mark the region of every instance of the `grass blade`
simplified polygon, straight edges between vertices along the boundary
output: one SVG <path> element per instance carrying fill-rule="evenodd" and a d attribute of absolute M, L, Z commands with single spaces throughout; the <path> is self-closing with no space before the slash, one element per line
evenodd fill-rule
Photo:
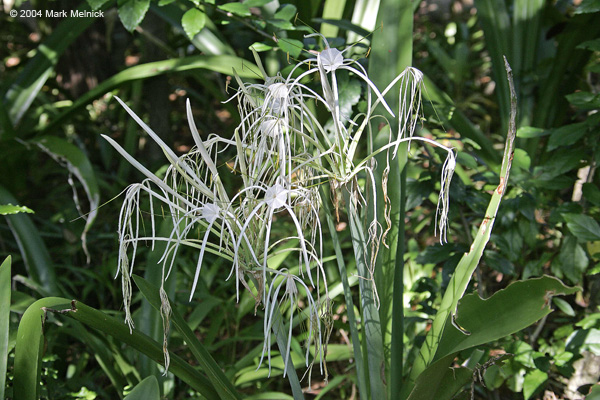
<path fill-rule="evenodd" d="M 7 368 L 9 331 L 11 294 L 11 258 L 9 255 L 5 260 L 0 267 L 0 397 L 1 399 L 5 398 L 4 394 Z"/>
<path fill-rule="evenodd" d="M 172 306 L 172 321 L 175 327 L 184 338 L 190 350 L 216 389 L 218 394 L 221 399 L 241 399 L 232 383 L 228 379 L 207 350 L 197 338 L 179 312 Z M 144 296 L 155 309 L 160 310 L 161 304 L 161 300 L 159 294 L 159 288 L 153 285 L 141 277 L 133 275 L 133 279 L 136 284 Z"/>

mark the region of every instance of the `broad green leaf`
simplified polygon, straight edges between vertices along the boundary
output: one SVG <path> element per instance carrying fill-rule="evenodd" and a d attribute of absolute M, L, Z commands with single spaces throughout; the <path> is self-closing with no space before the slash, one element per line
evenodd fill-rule
<path fill-rule="evenodd" d="M 150 0 L 127 0 L 118 6 L 118 11 L 119 17 L 125 28 L 130 32 L 131 32 L 141 23 L 145 16 L 149 8 L 150 4 Z"/>
<path fill-rule="evenodd" d="M 600 190 L 595 184 L 591 183 L 585 183 L 582 187 L 582 192 L 585 199 L 590 202 L 596 205 L 600 205 Z"/>
<path fill-rule="evenodd" d="M 600 355 L 600 330 L 595 328 L 577 330 L 570 335 L 567 340 L 565 349 L 570 352 L 576 354 L 580 354 L 584 351 L 590 351 L 597 355 Z"/>
<path fill-rule="evenodd" d="M 92 10 L 96 10 L 100 9 L 104 4 L 112 0 L 86 0 L 88 4 L 91 8 Z"/>
<path fill-rule="evenodd" d="M 587 125 L 585 122 L 581 122 L 562 126 L 562 127 L 551 130 L 550 138 L 549 138 L 547 151 L 551 151 L 559 147 L 568 146 L 575 143 L 585 136 L 587 132 Z"/>
<path fill-rule="evenodd" d="M 589 261 L 585 251 L 576 238 L 571 235 L 567 235 L 564 239 L 560 251 L 559 256 L 552 261 L 552 272 L 558 276 L 563 275 L 573 283 L 577 283 L 581 281 L 582 275 L 589 265 Z"/>
<path fill-rule="evenodd" d="M 17 206 L 9 204 L 4 204 L 0 205 L 0 215 L 9 215 L 21 213 L 34 213 L 34 211 L 25 206 Z"/>
<path fill-rule="evenodd" d="M 206 17 L 205 13 L 196 8 L 192 8 L 186 12 L 183 16 L 181 21 L 183 29 L 188 37 L 192 39 L 203 29 L 206 23 Z"/>
<path fill-rule="evenodd" d="M 76 146 L 59 137 L 49 135 L 34 139 L 33 143 L 39 147 L 61 165 L 65 165 L 70 174 L 74 175 L 82 185 L 86 194 L 89 205 L 89 212 L 84 215 L 85 226 L 81 235 L 82 247 L 90 262 L 86 238 L 88 232 L 96 218 L 100 202 L 100 194 L 94 171 L 90 162 L 86 155 Z M 76 204 L 77 208 L 82 211 L 80 204 Z"/>
<path fill-rule="evenodd" d="M 123 400 L 160 400 L 160 392 L 158 382 L 155 376 L 148 376 L 148 377 L 135 386 L 135 387 Z"/>
<path fill-rule="evenodd" d="M 233 3 L 229 3 L 221 5 L 217 7 L 222 10 L 243 17 L 252 15 L 251 14 L 251 13 L 248 5 L 246 4 L 234 2 Z"/>
<path fill-rule="evenodd" d="M 284 4 L 274 15 L 275 20 L 276 19 L 281 19 L 287 21 L 289 21 L 296 16 L 297 10 L 295 6 L 290 4 Z"/>
<path fill-rule="evenodd" d="M 589 394 L 586 396 L 586 400 L 600 400 L 600 384 L 595 384 L 591 389 Z"/>
<path fill-rule="evenodd" d="M 172 321 L 176 328 L 183 336 L 192 353 L 200 364 L 203 370 L 208 376 L 210 380 L 216 389 L 221 399 L 239 399 L 240 397 L 235 388 L 209 353 L 198 339 L 174 306 L 172 308 Z M 159 288 L 151 284 L 147 281 L 139 276 L 133 275 L 133 279 L 136 284 L 144 296 L 153 307 L 159 310 L 161 306 L 161 300 L 159 294 Z"/>
<path fill-rule="evenodd" d="M 10 320 L 11 288 L 11 258 L 9 255 L 0 266 L 0 400 L 5 398 L 4 394 L 7 368 L 7 363 L 9 350 L 8 348 Z"/>
<path fill-rule="evenodd" d="M 562 214 L 567 223 L 567 226 L 572 233 L 581 241 L 595 241 L 600 240 L 600 224 L 592 218 L 583 214 Z"/>
<path fill-rule="evenodd" d="M 453 368 L 450 365 L 454 358 L 454 353 L 434 363 L 425 370 L 418 378 L 408 400 L 441 400 L 452 399 L 457 392 L 467 383 L 473 379 L 473 372 L 470 368 L 460 367 Z"/>
<path fill-rule="evenodd" d="M 37 284 L 40 285 L 43 291 L 50 294 L 59 293 L 56 280 L 55 269 L 49 253 L 42 239 L 38 230 L 33 223 L 29 215 L 21 213 L 14 215 L 7 215 L 5 217 L 18 245 L 30 278 Z M 0 186 L 0 204 L 16 204 L 19 202 L 4 187 Z"/>
<path fill-rule="evenodd" d="M 530 399 L 531 397 L 540 392 L 543 388 L 544 384 L 548 378 L 548 374 L 547 373 L 537 369 L 534 369 L 526 374 L 523 385 L 523 395 L 526 400 Z"/>
<path fill-rule="evenodd" d="M 493 341 L 519 331 L 531 325 L 552 311 L 550 307 L 552 297 L 558 295 L 569 295 L 581 290 L 577 287 L 573 288 L 565 286 L 561 281 L 553 277 L 546 276 L 522 281 L 518 281 L 499 291 L 486 300 L 482 299 L 476 294 L 470 294 L 463 297 L 458 305 L 454 324 L 451 317 L 447 322 L 436 355 L 436 359 L 440 359 L 456 352 Z M 456 326 L 461 327 L 463 331 L 459 330 Z"/>
<path fill-rule="evenodd" d="M 290 56 L 294 58 L 298 58 L 302 51 L 303 47 L 303 42 L 293 39 L 281 38 L 283 39 L 279 39 L 277 43 L 279 48 Z"/>
<path fill-rule="evenodd" d="M 37 301 L 28 308 L 23 315 L 19 324 L 15 349 L 13 389 L 14 400 L 35 400 L 39 399 L 41 365 L 41 360 L 44 348 L 43 333 L 44 312 L 41 308 L 46 307 L 61 309 L 71 308 L 69 300 L 53 297 L 48 297 Z"/>

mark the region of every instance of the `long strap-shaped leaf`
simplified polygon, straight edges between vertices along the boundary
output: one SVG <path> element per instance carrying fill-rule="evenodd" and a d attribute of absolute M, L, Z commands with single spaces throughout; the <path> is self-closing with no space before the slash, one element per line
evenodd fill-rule
<path fill-rule="evenodd" d="M 505 58 L 505 63 L 511 95 L 510 101 L 511 105 L 511 114 L 498 187 L 494 191 L 486 212 L 485 216 L 469 252 L 462 257 L 450 281 L 430 330 L 412 369 L 409 382 L 403 391 L 405 393 L 412 388 L 416 379 L 420 374 L 434 359 L 444 327 L 448 318 L 455 313 L 458 302 L 463 295 L 474 272 L 482 256 L 485 247 L 489 240 L 496 215 L 502 198 L 506 190 L 513 154 L 514 141 L 516 134 L 516 96 L 510 67 Z"/>
<path fill-rule="evenodd" d="M 5 260 L 0 267 L 0 399 L 5 398 L 4 395 L 7 367 L 8 351 L 9 325 L 11 294 L 11 258 L 9 255 Z"/>
<path fill-rule="evenodd" d="M 54 297 L 47 297 L 37 301 L 30 306 L 23 315 L 18 330 L 15 350 L 14 373 L 14 400 L 34 400 L 39 398 L 38 393 L 42 350 L 43 344 L 42 336 L 44 308 L 49 308 L 66 311 L 66 315 L 84 324 L 116 339 L 128 345 L 151 358 L 159 364 L 164 363 L 162 346 L 147 336 L 134 330 L 130 335 L 129 327 L 122 322 L 80 302 Z M 177 355 L 171 354 L 170 371 L 176 376 L 206 397 L 211 399 L 218 398 L 218 394 L 209 380 Z"/>
<path fill-rule="evenodd" d="M 188 71 L 199 69 L 204 69 L 225 74 L 232 74 L 234 68 L 240 77 L 247 78 L 256 78 L 259 69 L 253 64 L 238 57 L 225 55 L 214 56 L 198 55 L 187 57 L 153 62 L 134 66 L 120 72 L 107 79 L 91 90 L 80 97 L 66 111 L 62 113 L 47 126 L 43 131 L 50 131 L 59 126 L 75 111 L 111 90 L 125 83 L 140 79 L 145 79 L 163 74 Z"/>
<path fill-rule="evenodd" d="M 176 329 L 181 333 L 194 356 L 216 389 L 221 399 L 240 399 L 240 396 L 233 385 L 228 379 L 210 354 L 198 339 L 178 311 L 172 307 L 172 320 Z M 159 294 L 159 288 L 153 285 L 141 277 L 134 275 L 133 279 L 136 284 L 144 296 L 156 310 L 160 310 L 161 306 L 161 300 Z"/>

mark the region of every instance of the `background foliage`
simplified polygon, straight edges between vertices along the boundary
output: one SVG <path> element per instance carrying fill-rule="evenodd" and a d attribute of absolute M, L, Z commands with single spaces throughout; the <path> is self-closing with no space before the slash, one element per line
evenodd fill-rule
<path fill-rule="evenodd" d="M 7 398 L 24 398 L 14 350 L 19 330 L 29 323 L 44 331 L 38 390 L 41 398 L 203 398 L 215 382 L 199 373 L 202 349 L 194 346 L 193 335 L 220 367 L 239 395 L 245 398 L 291 398 L 288 380 L 282 379 L 283 358 L 268 378 L 266 367 L 256 368 L 262 345 L 262 320 L 254 317 L 254 300 L 247 293 L 236 304 L 234 287 L 221 279 L 224 262 L 216 257 L 208 263 L 193 302 L 187 302 L 195 265 L 193 253 L 183 253 L 169 281 L 169 296 L 190 332 L 173 328 L 169 348 L 181 357 L 181 373 L 164 375 L 153 358 L 160 361 L 161 351 L 143 356 L 116 336 L 108 336 L 86 326 L 84 321 L 51 312 L 40 326 L 41 311 L 26 318 L 25 310 L 37 300 L 51 296 L 75 300 L 122 320 L 120 287 L 113 279 L 117 262 L 116 228 L 120 190 L 141 177 L 99 137 L 107 133 L 154 171 L 163 169 L 162 153 L 112 99 L 117 94 L 179 153 L 189 150 L 193 142 L 186 127 L 184 103 L 189 97 L 201 135 L 217 132 L 226 135 L 237 125 L 235 105 L 223 102 L 233 91 L 232 66 L 243 79 L 258 79 L 250 46 L 258 51 L 268 73 L 290 70 L 290 59 L 304 59 L 307 50 L 320 51 L 317 41 L 303 36 L 316 30 L 328 37 L 331 47 L 353 46 L 344 56 L 369 60 L 370 46 L 400 49 L 411 39 L 388 37 L 388 27 L 373 9 L 389 10 L 389 2 L 338 0 L 284 1 L 248 0 L 244 2 L 143 0 L 88 2 L 47 1 L 4 2 L 1 27 L 0 186 L 0 258 L 11 257 L 0 269 L 0 340 L 0 360 L 6 360 L 4 393 Z M 519 103 L 516 144 L 509 188 L 496 219 L 493 234 L 469 290 L 486 298 L 515 281 L 548 274 L 582 290 L 573 295 L 548 299 L 557 310 L 525 330 L 474 348 L 461 349 L 455 362 L 475 370 L 459 396 L 491 399 L 534 398 L 582 398 L 598 380 L 600 373 L 589 367 L 600 362 L 600 225 L 600 177 L 595 173 L 600 156 L 599 81 L 600 30 L 598 1 L 468 0 L 448 2 L 414 1 L 413 65 L 426 74 L 426 110 L 421 135 L 436 136 L 457 149 L 458 165 L 452 185 L 449 242 L 442 247 L 433 235 L 437 180 L 443 160 L 430 148 L 414 149 L 408 157 L 420 162 L 407 164 L 404 269 L 404 366 L 413 364 L 443 294 L 462 254 L 468 251 L 499 178 L 498 173 L 510 109 L 502 55 L 513 67 Z M 348 328 L 348 310 L 342 296 L 334 300 L 333 332 L 328 356 L 329 384 L 317 374 L 301 382 L 306 398 L 351 398 L 357 396 L 357 380 Z M 161 319 L 149 296 L 139 295 L 133 300 L 138 329 L 160 344 L 162 337 Z M 140 264 L 147 284 L 159 285 L 158 253 L 141 248 Z M 361 83 L 345 75 L 342 107 L 360 111 Z M 51 18 L 44 10 L 102 10 L 104 18 Z M 343 293 L 332 251 L 326 266 L 332 292 Z M 345 254 L 352 254 L 345 215 L 336 227 Z M 359 293 L 352 256 L 346 258 L 353 293 Z M 44 306 L 67 310 L 71 305 L 57 300 Z M 11 18 L 8 11 L 17 9 L 23 16 Z"/>

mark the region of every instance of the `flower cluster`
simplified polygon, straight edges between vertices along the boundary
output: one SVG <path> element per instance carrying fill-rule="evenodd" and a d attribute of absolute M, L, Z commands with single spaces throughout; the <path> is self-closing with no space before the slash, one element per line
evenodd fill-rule
<path fill-rule="evenodd" d="M 167 327 L 170 308 L 163 285 L 174 265 L 180 245 L 198 249 L 198 258 L 190 295 L 191 301 L 197 288 L 205 254 L 209 252 L 229 260 L 231 268 L 227 277 L 235 281 L 238 300 L 241 286 L 255 297 L 257 307 L 262 304 L 265 316 L 263 356 L 270 360 L 271 334 L 275 324 L 282 324 L 284 315 L 288 316 L 288 350 L 284 355 L 287 366 L 294 317 L 303 303 L 309 331 L 306 347 L 306 366 L 318 360 L 323 372 L 324 346 L 328 335 L 330 302 L 322 259 L 323 243 L 320 219 L 321 193 L 318 187 L 328 182 L 333 191 L 349 190 L 353 202 L 374 207 L 368 231 L 371 244 L 371 266 L 374 266 L 377 249 L 384 233 L 377 216 L 377 193 L 373 171 L 375 155 L 386 152 L 388 161 L 395 156 L 400 143 L 415 140 L 429 143 L 446 150 L 448 157 L 443 167 L 440 197 L 436 214 L 441 240 L 445 240 L 448 208 L 448 190 L 455 164 L 454 152 L 430 139 L 413 136 L 421 110 L 422 73 L 409 67 L 382 92 L 377 89 L 362 66 L 356 60 L 344 58 L 343 52 L 331 47 L 324 38 L 325 49 L 311 58 L 298 63 L 288 76 L 268 76 L 257 57 L 264 82 L 247 84 L 237 78 L 239 89 L 229 101 L 237 101 L 241 121 L 230 138 L 212 134 L 203 141 L 195 125 L 189 101 L 186 106 L 189 126 L 196 147 L 179 157 L 137 116 L 119 99 L 122 106 L 162 149 L 170 165 L 164 177 L 160 178 L 148 170 L 110 138 L 104 136 L 117 151 L 146 176 L 145 181 L 128 187 L 119 219 L 120 250 L 118 271 L 121 275 L 127 324 L 133 328 L 130 311 L 131 297 L 131 278 L 138 243 L 164 241 L 168 243 L 162 258 L 163 283 L 161 287 L 162 313 Z M 386 145 L 359 159 L 364 150 L 363 137 L 371 133 L 371 123 L 378 105 L 398 119 L 399 131 L 391 134 Z M 341 70 L 361 81 L 366 102 L 363 113 L 344 115 L 340 103 L 338 76 Z M 231 194 L 221 180 L 220 157 L 227 148 L 235 150 L 235 158 L 228 166 L 240 176 L 242 187 Z M 172 220 L 173 229 L 168 237 L 160 237 L 155 230 L 155 203 L 160 203 Z M 283 252 L 297 253 L 297 268 L 271 267 L 268 260 Z M 149 196 L 151 234 L 144 235 L 141 206 L 141 195 Z M 396 116 L 383 98 L 396 85 L 400 86 L 400 107 Z M 280 229 L 273 230 L 274 219 L 289 222 L 290 230 L 283 236 Z M 357 183 L 359 174 L 368 178 L 364 187 Z M 329 121 L 320 119 L 318 109 L 327 113 Z M 321 90 L 310 87 L 309 82 L 317 82 Z M 315 349 L 311 361 L 310 347 Z"/>

